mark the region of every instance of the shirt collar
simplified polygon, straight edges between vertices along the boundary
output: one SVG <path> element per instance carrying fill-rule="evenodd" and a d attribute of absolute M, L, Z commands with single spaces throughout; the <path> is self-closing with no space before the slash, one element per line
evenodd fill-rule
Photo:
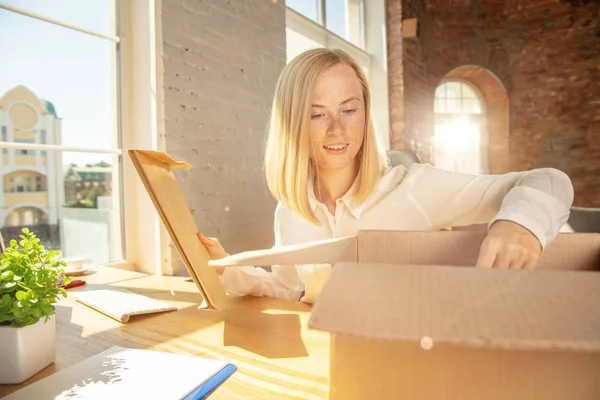
<path fill-rule="evenodd" d="M 356 179 L 350 188 L 342 197 L 337 200 L 337 204 L 338 206 L 342 205 L 346 207 L 355 219 L 359 219 L 362 214 L 363 205 L 357 203 L 351 196 L 356 192 L 357 183 Z M 324 211 L 326 210 L 326 206 L 322 203 L 316 199 L 314 188 L 314 182 L 310 179 L 308 186 L 309 203 L 313 212 L 320 208 Z"/>
<path fill-rule="evenodd" d="M 366 210 L 375 202 L 377 202 L 379 197 L 383 194 L 387 193 L 397 187 L 404 177 L 407 171 L 405 167 L 400 166 L 388 167 L 384 170 L 381 178 L 371 194 L 363 203 L 357 203 L 352 197 L 357 188 L 357 179 L 347 192 L 338 201 L 338 205 L 344 205 L 355 219 L 359 219 Z M 326 212 L 326 206 L 317 200 L 314 193 L 314 184 L 312 180 L 309 180 L 308 189 L 309 199 L 309 203 L 313 212 L 320 208 Z"/>

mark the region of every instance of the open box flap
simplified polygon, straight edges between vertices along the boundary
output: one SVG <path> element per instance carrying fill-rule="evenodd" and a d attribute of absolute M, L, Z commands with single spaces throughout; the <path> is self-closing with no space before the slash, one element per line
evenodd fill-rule
<path fill-rule="evenodd" d="M 355 236 L 349 236 L 349 237 L 284 246 L 276 247 L 270 249 L 250 251 L 240 253 L 217 260 L 209 260 L 209 266 L 216 267 L 254 266 L 261 267 L 276 265 L 303 264 L 331 264 L 341 261 L 356 261 L 357 257 L 357 240 Z"/>
<path fill-rule="evenodd" d="M 477 261 L 482 243 L 487 236 L 487 232 L 477 231 L 387 231 L 367 230 L 358 232 L 358 261 L 363 262 L 428 265 L 475 266 Z M 561 233 L 544 250 L 538 265 L 536 269 L 600 270 L 600 234 L 590 233 Z"/>
<path fill-rule="evenodd" d="M 558 349 L 600 352 L 600 272 L 593 271 L 481 269 L 445 266 L 408 266 L 389 264 L 359 263 L 337 263 L 313 308 L 308 327 L 337 334 L 384 340 L 397 340 L 435 346 L 442 343 L 478 347 L 528 349 Z"/>
<path fill-rule="evenodd" d="M 176 167 L 189 169 L 189 164 L 176 161 L 164 153 L 153 151 L 131 149 L 128 153 L 165 227 L 185 266 L 200 292 L 204 300 L 203 307 L 210 309 L 220 309 L 226 292 L 215 270 L 208 265 L 209 255 L 197 236 L 198 230 L 189 209 L 171 169 Z"/>

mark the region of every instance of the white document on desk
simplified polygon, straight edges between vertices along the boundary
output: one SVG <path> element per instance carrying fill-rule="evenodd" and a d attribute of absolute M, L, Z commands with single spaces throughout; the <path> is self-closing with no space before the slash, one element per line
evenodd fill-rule
<path fill-rule="evenodd" d="M 113 289 L 102 289 L 86 290 L 74 293 L 75 299 L 80 302 L 122 323 L 128 323 L 131 316 L 164 312 L 177 310 L 177 307 L 158 300 L 122 289 L 111 288 Z"/>
<path fill-rule="evenodd" d="M 159 399 L 163 400 L 201 398 L 193 395 L 201 385 L 212 379 L 211 391 L 234 372 L 235 367 L 225 361 L 203 359 L 198 357 L 155 351 L 123 348 L 115 346 L 68 368 L 61 370 L 6 397 L 5 400 L 86 399 Z M 216 376 L 218 382 L 213 382 Z"/>

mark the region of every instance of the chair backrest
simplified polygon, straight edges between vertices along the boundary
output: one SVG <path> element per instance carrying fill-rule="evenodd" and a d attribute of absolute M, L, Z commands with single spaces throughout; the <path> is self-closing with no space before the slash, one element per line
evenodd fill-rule
<path fill-rule="evenodd" d="M 568 220 L 568 224 L 574 232 L 587 233 L 600 233 L 600 208 L 590 208 L 573 206 L 570 211 L 570 215 Z"/>
<path fill-rule="evenodd" d="M 393 149 L 387 151 L 387 156 L 391 166 L 393 167 L 401 165 L 408 169 L 412 163 L 421 163 L 421 161 L 416 154 L 409 150 L 397 150 Z"/>

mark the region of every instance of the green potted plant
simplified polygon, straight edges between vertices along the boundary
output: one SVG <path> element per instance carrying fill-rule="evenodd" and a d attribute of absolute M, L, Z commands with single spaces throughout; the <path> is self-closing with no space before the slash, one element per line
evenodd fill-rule
<path fill-rule="evenodd" d="M 62 286 L 72 279 L 64 275 L 65 262 L 60 259 L 60 252 L 45 248 L 39 244 L 40 239 L 26 228 L 22 228 L 21 241 L 11 240 L 10 244 L 0 256 L 0 384 L 10 384 L 21 383 L 53 362 L 56 354 L 56 339 L 55 304 L 61 295 L 66 297 L 66 291 Z"/>

